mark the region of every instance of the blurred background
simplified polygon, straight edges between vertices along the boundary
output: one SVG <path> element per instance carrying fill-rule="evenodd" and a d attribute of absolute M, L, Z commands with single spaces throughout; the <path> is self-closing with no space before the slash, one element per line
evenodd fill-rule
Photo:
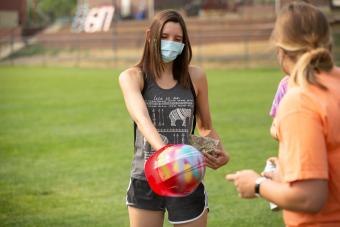
<path fill-rule="evenodd" d="M 133 151 L 133 125 L 126 110 L 118 82 L 118 76 L 123 69 L 136 63 L 141 56 L 146 29 L 152 17 L 157 11 L 168 8 L 178 9 L 186 19 L 193 50 L 193 63 L 204 67 L 209 81 L 209 103 L 215 128 L 232 158 L 228 164 L 217 170 L 207 169 L 205 183 L 209 196 L 209 227 L 231 226 L 236 227 L 260 226 L 277 227 L 284 226 L 281 212 L 272 212 L 267 202 L 261 199 L 241 200 L 233 186 L 224 180 L 225 174 L 250 167 L 261 173 L 268 157 L 277 155 L 277 142 L 270 137 L 269 130 L 272 120 L 268 114 L 277 86 L 283 75 L 278 65 L 269 40 L 276 16 L 276 12 L 291 0 L 0 0 L 0 226 L 40 226 L 85 227 L 130 226 L 125 203 Z M 334 44 L 333 52 L 338 65 L 340 64 L 340 0 L 310 0 L 314 4 L 325 12 L 332 27 Z M 166 221 L 164 227 L 173 226 Z"/>
<path fill-rule="evenodd" d="M 14 65 L 53 65 L 88 67 L 127 67 L 137 62 L 141 55 L 145 34 L 145 30 L 149 24 L 150 20 L 157 11 L 169 8 L 177 9 L 182 13 L 186 20 L 193 49 L 193 63 L 208 67 L 234 67 L 271 66 L 275 65 L 275 56 L 270 44 L 269 39 L 275 19 L 276 11 L 292 0 L 57 0 L 1 0 L 0 5 L 0 63 Z M 311 0 L 310 2 L 321 8 L 327 15 L 333 30 L 334 40 L 334 55 L 339 63 L 340 53 L 340 0 Z"/>

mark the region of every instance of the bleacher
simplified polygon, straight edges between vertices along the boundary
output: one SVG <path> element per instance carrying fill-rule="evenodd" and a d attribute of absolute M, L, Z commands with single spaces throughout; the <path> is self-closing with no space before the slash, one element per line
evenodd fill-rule
<path fill-rule="evenodd" d="M 111 48 L 114 46 L 121 48 L 134 48 L 139 47 L 143 44 L 145 37 L 145 30 L 150 22 L 146 20 L 144 21 L 124 21 L 114 22 L 112 27 L 109 32 L 85 33 L 73 33 L 69 27 L 66 27 L 54 33 L 41 33 L 36 37 L 38 42 L 48 47 L 63 48 Z M 266 40 L 269 38 L 273 25 L 273 19 L 242 20 L 230 20 L 223 18 L 206 19 L 198 18 L 187 18 L 186 21 L 192 44 L 203 44 L 225 42 L 241 42 L 255 40 Z"/>

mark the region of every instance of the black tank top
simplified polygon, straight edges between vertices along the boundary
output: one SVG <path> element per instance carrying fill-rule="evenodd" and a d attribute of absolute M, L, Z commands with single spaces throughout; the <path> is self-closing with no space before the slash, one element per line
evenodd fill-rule
<path fill-rule="evenodd" d="M 143 96 L 151 119 L 154 125 L 160 134 L 165 144 L 188 144 L 188 137 L 191 132 L 194 123 L 195 101 L 195 96 L 193 88 L 191 83 L 191 88 L 185 88 L 177 83 L 173 88 L 167 89 L 161 89 L 154 81 L 149 78 L 145 78 L 144 83 Z M 139 179 L 145 180 L 144 167 L 145 162 L 155 151 L 140 132 L 136 126 L 135 129 L 134 158 L 132 164 L 131 177 Z"/>

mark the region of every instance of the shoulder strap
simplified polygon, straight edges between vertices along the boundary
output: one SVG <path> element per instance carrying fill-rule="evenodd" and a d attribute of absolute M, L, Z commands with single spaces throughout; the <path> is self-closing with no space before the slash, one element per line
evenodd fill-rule
<path fill-rule="evenodd" d="M 196 94 L 192 81 L 190 76 L 189 75 L 190 85 L 190 89 L 194 98 L 194 106 L 193 121 L 192 129 L 191 134 L 194 134 L 196 125 L 196 110 L 197 112 L 196 107 Z"/>

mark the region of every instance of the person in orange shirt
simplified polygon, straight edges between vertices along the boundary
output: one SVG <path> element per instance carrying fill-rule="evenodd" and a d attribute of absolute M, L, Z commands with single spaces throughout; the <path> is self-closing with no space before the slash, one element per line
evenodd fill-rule
<path fill-rule="evenodd" d="M 289 89 L 279 105 L 277 116 L 277 133 L 279 144 L 279 157 L 270 159 L 277 167 L 275 172 L 260 175 L 252 170 L 243 170 L 227 175 L 226 179 L 234 183 L 241 198 L 254 198 L 258 196 L 278 205 L 283 211 L 285 226 L 314 226 L 331 227 L 340 226 L 340 90 L 340 69 L 334 65 L 331 55 L 331 37 L 329 25 L 326 16 L 317 8 L 309 4 L 301 2 L 294 2 L 284 7 L 278 16 L 272 35 L 278 53 L 278 57 L 281 67 L 289 69 Z"/>

